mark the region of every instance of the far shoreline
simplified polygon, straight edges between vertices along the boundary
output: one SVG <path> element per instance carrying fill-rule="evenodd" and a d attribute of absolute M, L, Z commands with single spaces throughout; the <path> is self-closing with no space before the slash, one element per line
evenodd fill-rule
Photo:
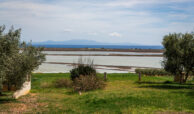
<path fill-rule="evenodd" d="M 105 51 L 114 52 L 132 52 L 147 53 L 162 53 L 165 51 L 161 49 L 112 49 L 98 48 L 44 48 L 44 51 L 103 51 L 107 52 Z"/>

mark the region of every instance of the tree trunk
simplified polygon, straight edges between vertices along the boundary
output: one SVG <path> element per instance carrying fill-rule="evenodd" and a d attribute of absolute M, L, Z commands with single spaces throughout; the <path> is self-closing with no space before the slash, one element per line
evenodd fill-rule
<path fill-rule="evenodd" d="M 180 76 L 179 75 L 175 75 L 174 78 L 174 82 L 180 82 Z"/>
<path fill-rule="evenodd" d="M 138 80 L 140 83 L 141 79 L 141 73 L 139 73 L 139 78 Z"/>
<path fill-rule="evenodd" d="M 82 93 L 83 92 L 79 91 L 79 95 L 82 95 Z"/>
<path fill-rule="evenodd" d="M 183 79 L 183 77 L 185 76 L 181 75 L 180 76 L 180 84 L 184 83 L 183 82 L 184 77 Z"/>
<path fill-rule="evenodd" d="M 27 81 L 31 81 L 31 74 L 27 74 Z"/>
<path fill-rule="evenodd" d="M 184 75 L 177 75 L 175 76 L 174 77 L 174 82 L 176 82 L 182 84 L 184 81 Z"/>
<path fill-rule="evenodd" d="M 186 83 L 187 79 L 188 79 L 189 73 L 186 73 L 185 78 L 183 82 L 184 83 Z"/>
<path fill-rule="evenodd" d="M 104 81 L 107 81 L 107 74 L 108 73 L 104 72 Z"/>
<path fill-rule="evenodd" d="M 8 83 L 7 85 L 8 87 L 7 88 L 9 92 L 11 89 L 11 84 Z"/>

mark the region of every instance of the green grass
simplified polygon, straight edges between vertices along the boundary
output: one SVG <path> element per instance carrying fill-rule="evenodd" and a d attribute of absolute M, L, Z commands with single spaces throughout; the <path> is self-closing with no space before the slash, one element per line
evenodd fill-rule
<path fill-rule="evenodd" d="M 194 113 L 194 81 L 190 81 L 186 84 L 180 85 L 175 83 L 171 83 L 174 77 L 161 76 L 163 77 L 156 77 L 142 76 L 142 83 L 137 83 L 138 77 L 136 74 L 108 74 L 108 79 L 106 88 L 103 90 L 99 90 L 82 93 L 82 96 L 74 92 L 70 89 L 60 88 L 55 88 L 52 86 L 44 88 L 40 85 L 43 83 L 47 83 L 51 85 L 54 80 L 61 78 L 70 78 L 68 74 L 59 73 L 57 74 L 33 74 L 32 81 L 32 89 L 30 94 L 21 98 L 17 100 L 12 100 L 8 92 L 8 96 L 0 97 L 0 112 L 7 112 L 11 110 L 26 113 L 85 113 L 112 113 L 110 114 L 118 113 L 148 113 L 146 114 L 161 112 L 173 113 L 182 112 L 188 113 L 186 112 Z M 97 74 L 102 77 L 103 77 L 103 74 Z M 22 106 L 27 108 L 21 109 Z M 17 107 L 16 109 L 13 107 Z"/>

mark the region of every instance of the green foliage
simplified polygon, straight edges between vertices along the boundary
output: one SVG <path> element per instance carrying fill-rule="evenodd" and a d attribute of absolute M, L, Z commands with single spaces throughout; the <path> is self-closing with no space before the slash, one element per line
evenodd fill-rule
<path fill-rule="evenodd" d="M 98 77 L 97 76 L 95 67 L 94 69 L 93 61 L 89 59 L 85 60 L 84 60 L 81 58 L 78 59 L 78 64 L 74 66 L 76 67 L 70 71 L 71 75 L 70 74 L 71 79 L 73 82 L 73 87 L 75 91 L 88 91 L 92 90 L 101 89 L 105 87 L 105 84 L 103 80 Z"/>
<path fill-rule="evenodd" d="M 82 60 L 82 59 L 81 57 L 78 61 L 78 64 L 74 66 L 76 67 L 70 71 L 71 75 L 71 79 L 74 80 L 77 78 L 79 78 L 80 75 L 85 76 L 95 75 L 94 76 L 96 75 L 96 71 L 93 65 L 93 60 L 92 62 L 89 58 L 86 64 L 83 63 L 86 62 Z"/>
<path fill-rule="evenodd" d="M 167 72 L 163 69 L 135 69 L 136 74 L 137 73 L 140 73 L 144 75 L 151 76 L 167 76 L 171 74 Z"/>
<path fill-rule="evenodd" d="M 63 79 L 58 79 L 53 82 L 55 83 L 53 83 L 56 88 L 62 88 L 63 87 L 67 88 L 71 88 L 73 83 L 72 82 L 70 79 L 66 79 L 62 78 Z"/>
<path fill-rule="evenodd" d="M 87 91 L 99 89 L 103 89 L 105 86 L 105 82 L 103 80 L 96 76 L 83 76 L 81 75 L 80 77 L 75 79 L 73 83 L 73 87 L 75 91 Z"/>
<path fill-rule="evenodd" d="M 23 82 L 30 78 L 31 72 L 41 64 L 45 59 L 45 55 L 40 52 L 44 49 L 42 48 L 36 48 L 34 47 L 30 44 L 26 44 L 25 42 L 21 43 L 20 42 L 21 29 L 14 30 L 13 26 L 8 32 L 9 33 L 4 33 L 5 27 L 6 26 L 0 26 L 0 84 L 2 88 L 2 83 L 6 84 L 8 87 L 9 90 L 11 86 L 15 86 L 18 89 L 22 86 Z"/>
<path fill-rule="evenodd" d="M 96 71 L 93 67 L 85 65 L 79 65 L 78 67 L 73 69 L 70 71 L 71 75 L 71 79 L 74 80 L 76 79 L 74 78 L 79 78 L 80 75 L 86 76 L 87 75 L 96 75 Z"/>
<path fill-rule="evenodd" d="M 185 73 L 185 76 L 184 81 L 185 83 L 188 77 L 188 76 L 192 75 L 194 71 L 193 66 L 194 68 L 194 34 L 190 33 L 192 34 L 187 33 L 183 34 L 180 33 L 180 34 L 173 33 L 175 34 L 171 34 L 164 36 L 163 42 L 162 43 L 164 47 L 164 58 L 163 65 L 165 70 L 171 73 L 176 76 L 180 76 L 183 77 L 184 75 L 183 73 Z"/>

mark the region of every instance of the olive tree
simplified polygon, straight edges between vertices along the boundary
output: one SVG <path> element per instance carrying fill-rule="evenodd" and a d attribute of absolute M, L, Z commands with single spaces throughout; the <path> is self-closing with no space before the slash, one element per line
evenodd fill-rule
<path fill-rule="evenodd" d="M 45 59 L 45 55 L 41 53 L 43 49 L 44 48 L 37 48 L 33 47 L 30 43 L 28 44 L 27 44 L 24 42 L 21 43 L 20 38 L 21 33 L 21 29 L 14 30 L 13 26 L 7 33 L 4 33 L 5 27 L 6 26 L 0 26 L 0 92 L 1 94 L 2 85 L 7 85 L 9 91 L 12 86 L 13 86 L 17 89 L 21 88 L 21 87 L 24 82 L 25 81 L 30 79 L 31 72 L 39 66 Z"/>
<path fill-rule="evenodd" d="M 188 77 L 192 75 L 194 72 L 193 67 L 194 69 L 194 37 L 193 33 L 187 33 L 183 34 L 179 33 L 180 34 L 175 33 L 173 34 L 165 35 L 162 43 L 164 47 L 164 58 L 163 65 L 165 70 L 169 72 L 175 76 L 175 81 L 179 81 L 180 83 L 184 83 L 187 81 Z"/>

